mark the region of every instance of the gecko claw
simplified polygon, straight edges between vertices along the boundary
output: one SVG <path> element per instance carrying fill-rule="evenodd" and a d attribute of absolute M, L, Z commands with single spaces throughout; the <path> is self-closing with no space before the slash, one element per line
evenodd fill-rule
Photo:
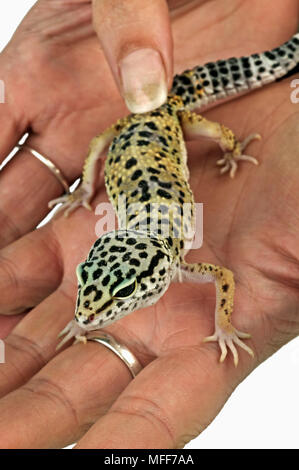
<path fill-rule="evenodd" d="M 82 202 L 83 208 L 84 206 L 87 210 L 91 211 L 93 210 L 91 205 L 86 201 L 84 201 Z"/>
<path fill-rule="evenodd" d="M 79 334 L 75 336 L 75 340 L 73 344 L 74 345 L 80 343 L 88 344 L 87 343 L 87 337 L 84 335 L 79 335 Z"/>

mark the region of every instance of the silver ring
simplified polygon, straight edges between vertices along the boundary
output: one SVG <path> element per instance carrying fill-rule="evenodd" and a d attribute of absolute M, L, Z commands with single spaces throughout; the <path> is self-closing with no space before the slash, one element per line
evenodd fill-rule
<path fill-rule="evenodd" d="M 25 149 L 30 152 L 30 153 L 47 167 L 62 185 L 66 193 L 70 192 L 68 183 L 64 177 L 61 171 L 53 164 L 51 160 L 47 158 L 34 149 L 25 144 L 21 144 L 16 146 L 19 150 Z"/>
<path fill-rule="evenodd" d="M 138 360 L 131 352 L 127 347 L 117 342 L 114 337 L 107 333 L 99 331 L 93 331 L 95 332 L 88 333 L 86 337 L 88 341 L 94 341 L 99 343 L 105 346 L 115 353 L 126 365 L 129 369 L 133 377 L 133 378 L 142 370 L 142 366 Z"/>

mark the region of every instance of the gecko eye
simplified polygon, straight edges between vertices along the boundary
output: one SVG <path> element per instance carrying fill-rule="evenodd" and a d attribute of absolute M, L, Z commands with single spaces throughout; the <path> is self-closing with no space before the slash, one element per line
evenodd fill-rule
<path fill-rule="evenodd" d="M 125 283 L 121 283 L 113 293 L 113 297 L 117 299 L 122 299 L 127 298 L 134 294 L 137 288 L 137 283 L 136 279 L 133 280 L 125 281 Z M 123 284 L 127 283 L 126 284 L 126 285 Z"/>

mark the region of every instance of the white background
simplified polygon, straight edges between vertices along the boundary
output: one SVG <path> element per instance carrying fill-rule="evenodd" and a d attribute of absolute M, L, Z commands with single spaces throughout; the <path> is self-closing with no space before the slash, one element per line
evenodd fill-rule
<path fill-rule="evenodd" d="M 188 444 L 186 448 L 299 448 L 298 424 L 299 408 L 299 337 L 283 348 L 271 358 L 255 370 L 235 391 L 219 415 L 203 434 Z M 36 0 L 13 0 L 5 1 L 0 2 L 0 50 L 4 47 L 20 21 Z M 278 26 L 273 24 L 273 28 Z"/>

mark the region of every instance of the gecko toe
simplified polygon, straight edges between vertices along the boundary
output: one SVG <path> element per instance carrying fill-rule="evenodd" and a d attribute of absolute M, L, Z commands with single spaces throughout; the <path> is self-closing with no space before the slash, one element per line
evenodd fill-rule
<path fill-rule="evenodd" d="M 239 360 L 239 356 L 235 344 L 246 351 L 251 357 L 254 357 L 254 354 L 251 348 L 244 343 L 240 338 L 246 339 L 251 338 L 249 334 L 241 332 L 232 327 L 231 331 L 227 332 L 219 328 L 215 331 L 214 335 L 204 338 L 203 342 L 211 342 L 213 341 L 218 342 L 221 352 L 219 361 L 223 363 L 227 356 L 227 347 L 231 351 L 235 367 L 237 367 Z"/>

